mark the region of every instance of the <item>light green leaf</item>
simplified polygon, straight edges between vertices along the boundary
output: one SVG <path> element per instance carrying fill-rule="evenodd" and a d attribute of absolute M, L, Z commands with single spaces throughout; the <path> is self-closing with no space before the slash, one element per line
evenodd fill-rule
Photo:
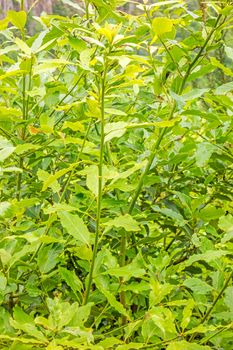
<path fill-rule="evenodd" d="M 139 231 L 140 229 L 140 227 L 138 223 L 131 215 L 127 214 L 125 214 L 117 217 L 104 223 L 105 226 L 109 227 L 124 228 L 125 230 L 130 232 L 135 231 Z"/>
<path fill-rule="evenodd" d="M 15 26 L 20 30 L 22 31 L 24 28 L 26 24 L 27 18 L 27 13 L 24 11 L 8 11 L 7 14 L 7 16 L 11 23 Z"/>
<path fill-rule="evenodd" d="M 208 346 L 203 346 L 196 343 L 191 343 L 187 342 L 184 340 L 177 342 L 173 342 L 168 345 L 167 350 L 210 350 L 212 349 Z"/>
<path fill-rule="evenodd" d="M 141 262 L 139 257 L 136 257 L 132 262 L 122 267 L 116 268 L 111 268 L 107 270 L 104 274 L 107 274 L 118 277 L 123 277 L 125 281 L 126 281 L 133 277 L 137 278 L 141 277 L 145 275 L 145 271 L 144 267 Z"/>
<path fill-rule="evenodd" d="M 4 202 L 0 202 L 0 217 L 4 217 L 8 210 L 10 209 L 11 205 L 9 202 L 5 201 Z"/>
<path fill-rule="evenodd" d="M 232 47 L 225 46 L 224 45 L 226 54 L 232 61 L 233 59 L 233 48 Z"/>
<path fill-rule="evenodd" d="M 55 245 L 49 244 L 51 245 L 44 246 L 40 249 L 38 254 L 37 261 L 39 268 L 41 273 L 45 274 L 52 270 L 57 264 L 59 260 L 59 256 L 62 251 L 62 250 L 61 246 Z"/>
<path fill-rule="evenodd" d="M 226 83 L 217 87 L 214 92 L 215 92 L 216 95 L 224 95 L 229 92 L 233 90 L 233 81 Z"/>
<path fill-rule="evenodd" d="M 7 28 L 9 21 L 8 17 L 5 18 L 0 20 L 0 31 L 5 30 Z"/>
<path fill-rule="evenodd" d="M 23 115 L 22 114 L 21 110 L 14 108 L 7 107 L 3 106 L 0 106 L 0 121 L 8 121 L 6 120 L 19 121 L 17 120 L 21 121 L 23 119 L 19 118 Z"/>
<path fill-rule="evenodd" d="M 35 338 L 39 340 L 46 341 L 46 339 L 42 332 L 39 331 L 36 326 L 35 326 L 33 317 L 24 312 L 19 306 L 15 306 L 14 308 L 14 312 L 13 313 L 14 319 L 10 320 L 11 325 L 16 329 L 22 330 L 24 332 L 29 335 L 33 338 Z"/>
<path fill-rule="evenodd" d="M 3 273 L 4 272 L 0 272 L 0 291 L 4 291 L 7 285 L 7 279 Z"/>
<path fill-rule="evenodd" d="M 96 280 L 95 281 L 96 285 L 99 290 L 106 298 L 109 304 L 120 314 L 126 316 L 129 320 L 130 318 L 126 310 L 120 302 L 116 300 L 116 298 L 113 293 L 112 293 L 103 286 Z"/>
<path fill-rule="evenodd" d="M 210 60 L 212 65 L 218 68 L 223 71 L 223 72 L 225 75 L 233 77 L 233 71 L 229 68 L 225 66 L 221 63 L 214 57 L 211 57 Z"/>
<path fill-rule="evenodd" d="M 18 144 L 15 149 L 15 153 L 19 155 L 29 151 L 36 150 L 41 147 L 39 145 L 35 145 L 31 143 L 24 143 L 22 144 Z"/>
<path fill-rule="evenodd" d="M 233 313 L 233 286 L 230 286 L 226 289 L 224 297 L 224 302 L 232 313 Z"/>
<path fill-rule="evenodd" d="M 212 286 L 211 286 L 205 282 L 200 279 L 196 278 L 188 278 L 183 282 L 184 286 L 188 287 L 190 289 L 195 293 L 200 294 L 207 294 L 207 293 L 212 291 L 213 290 Z"/>
<path fill-rule="evenodd" d="M 105 142 L 107 142 L 116 137 L 119 138 L 124 135 L 127 130 L 127 127 L 128 123 L 124 122 L 115 122 L 111 123 L 107 123 L 105 126 Z"/>
<path fill-rule="evenodd" d="M 78 121 L 77 122 L 73 122 L 65 121 L 65 123 L 63 125 L 62 129 L 68 128 L 72 130 L 73 131 L 78 131 L 82 132 L 84 131 L 84 127 L 82 123 Z"/>
<path fill-rule="evenodd" d="M 228 254 L 228 251 L 220 250 L 209 250 L 202 254 L 196 254 L 190 257 L 186 262 L 186 266 L 190 266 L 195 262 L 202 260 L 208 263 L 209 262 L 213 261 L 222 257 Z"/>
<path fill-rule="evenodd" d="M 124 116 L 128 116 L 127 115 L 124 111 L 118 109 L 112 108 L 105 108 L 105 113 L 112 115 Z"/>
<path fill-rule="evenodd" d="M 220 208 L 216 208 L 216 206 L 209 204 L 202 209 L 200 211 L 198 214 L 198 218 L 199 217 L 204 221 L 209 222 L 210 220 L 214 220 L 220 218 L 224 213 L 224 209 Z"/>
<path fill-rule="evenodd" d="M 208 164 L 208 162 L 213 152 L 215 151 L 216 147 L 213 145 L 207 142 L 201 142 L 203 143 L 198 143 L 196 153 L 195 155 L 196 161 L 197 166 L 202 167 L 203 167 Z"/>
<path fill-rule="evenodd" d="M 193 89 L 186 93 L 182 95 L 181 96 L 184 101 L 189 101 L 200 97 L 205 93 L 209 91 L 209 89 L 208 89 L 204 88 L 206 89 Z"/>
<path fill-rule="evenodd" d="M 90 245 L 90 233 L 87 227 L 84 223 L 82 219 L 76 214 L 72 214 L 64 211 L 65 212 L 59 212 L 58 215 L 61 220 L 61 223 L 63 227 L 67 230 L 68 234 L 75 238 L 77 240 L 85 244 Z"/>
<path fill-rule="evenodd" d="M 10 141 L 9 141 L 5 138 L 1 136 L 0 137 L 0 162 L 4 161 L 7 158 L 14 152 L 15 148 Z"/>
<path fill-rule="evenodd" d="M 27 56 L 31 56 L 32 52 L 30 47 L 23 41 L 19 38 L 17 38 L 15 39 L 15 43 L 19 48 L 20 50 L 24 52 Z"/>
<path fill-rule="evenodd" d="M 174 287 L 171 284 L 167 283 L 163 283 L 163 284 L 156 280 L 152 280 L 150 285 L 151 289 L 150 295 L 149 298 L 150 302 L 150 306 L 154 306 L 160 303 L 165 297 L 166 296 L 170 294 Z"/>
<path fill-rule="evenodd" d="M 167 208 L 160 208 L 156 205 L 153 205 L 152 208 L 154 211 L 159 212 L 162 214 L 171 218 L 176 222 L 178 226 L 183 226 L 187 223 L 186 222 L 182 215 L 179 213 L 171 209 Z"/>
<path fill-rule="evenodd" d="M 45 183 L 46 181 L 46 185 L 47 185 L 49 177 L 51 181 L 51 176 L 53 176 L 54 175 L 50 175 L 47 171 L 40 169 L 37 172 L 37 176 L 40 181 L 43 181 L 43 188 L 45 188 L 44 182 Z M 47 187 L 51 188 L 54 193 L 56 193 L 60 191 L 60 185 L 57 180 L 53 178 L 51 182 L 50 183 L 46 188 L 47 190 Z"/>
<path fill-rule="evenodd" d="M 170 32 L 172 31 L 173 27 L 173 22 L 171 19 L 164 17 L 158 17 L 154 19 L 153 18 L 152 25 L 152 29 L 155 35 L 160 36 L 165 33 Z"/>
<path fill-rule="evenodd" d="M 53 188 L 52 187 L 55 182 L 56 184 L 56 182 L 59 178 L 63 176 L 72 170 L 74 166 L 74 164 L 73 164 L 68 167 L 69 168 L 62 169 L 58 171 L 54 174 L 51 175 L 51 174 L 46 178 L 43 184 L 42 192 L 43 191 L 44 191 L 49 187 Z"/>
<path fill-rule="evenodd" d="M 232 239 L 233 237 L 233 216 L 230 214 L 222 216 L 219 219 L 218 225 L 220 229 L 226 232 L 226 233 L 223 238 L 222 237 L 221 243 L 225 243 Z"/>
<path fill-rule="evenodd" d="M 98 177 L 98 167 L 95 165 L 93 165 L 85 169 L 85 172 L 87 176 L 86 179 L 86 184 L 89 190 L 97 197 L 98 195 L 98 182 L 99 184 Z"/>
<path fill-rule="evenodd" d="M 182 330 L 186 329 L 186 328 L 190 322 L 191 317 L 192 315 L 193 309 L 195 304 L 193 299 L 189 299 L 187 302 L 187 303 L 183 311 L 182 319 L 181 324 Z"/>
<path fill-rule="evenodd" d="M 114 337 L 109 337 L 99 342 L 98 345 L 101 346 L 105 349 L 111 348 L 115 345 L 120 344 L 122 344 L 122 341 Z M 118 350 L 118 347 L 117 348 Z"/>
<path fill-rule="evenodd" d="M 137 349 L 144 348 L 144 344 L 142 343 L 129 342 L 131 343 L 117 346 L 117 348 L 115 349 L 120 350 L 133 350 Z"/>

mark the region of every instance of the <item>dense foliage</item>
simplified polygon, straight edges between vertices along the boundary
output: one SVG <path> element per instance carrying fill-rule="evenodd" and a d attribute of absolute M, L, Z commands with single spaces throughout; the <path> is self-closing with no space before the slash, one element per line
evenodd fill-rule
<path fill-rule="evenodd" d="M 31 38 L 27 33 L 28 24 L 26 11 L 9 11 L 6 18 L 0 21 L 0 176 L 1 201 L 0 206 L 0 348 L 14 350 L 111 349 L 232 350 L 233 304 L 232 270 L 233 206 L 232 129 L 233 102 L 232 66 L 233 54 L 231 35 L 233 6 L 231 1 L 203 3 L 200 8 L 190 7 L 187 1 L 175 0 L 138 4 L 137 14 L 130 15 L 116 9 L 126 1 L 87 0 L 83 16 L 64 17 L 56 15 L 46 15 L 34 19 L 39 31 Z"/>

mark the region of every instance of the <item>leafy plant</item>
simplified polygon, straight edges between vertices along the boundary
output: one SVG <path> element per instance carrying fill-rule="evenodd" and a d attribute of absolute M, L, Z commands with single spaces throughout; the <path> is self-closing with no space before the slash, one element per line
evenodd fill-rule
<path fill-rule="evenodd" d="M 154 349 L 183 350 L 232 349 L 232 239 L 233 235 L 232 202 L 232 72 L 231 68 L 232 50 L 230 40 L 233 4 L 227 1 L 221 3 L 211 2 L 196 9 L 183 0 L 137 3 L 137 14 L 129 15 L 119 9 L 126 1 L 85 1 L 83 16 L 64 17 L 59 15 L 44 15 L 35 19 L 42 29 L 32 37 L 27 32 L 28 19 L 22 3 L 20 12 L 9 11 L 6 18 L 0 21 L 1 38 L 0 59 L 0 130 L 1 192 L 0 215 L 1 227 L 0 254 L 1 267 L 0 278 L 0 337 L 1 349 L 45 349 L 49 350 L 72 349 Z"/>

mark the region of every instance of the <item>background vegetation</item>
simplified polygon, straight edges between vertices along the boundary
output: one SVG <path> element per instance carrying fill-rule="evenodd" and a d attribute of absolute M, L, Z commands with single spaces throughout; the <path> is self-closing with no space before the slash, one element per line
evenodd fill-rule
<path fill-rule="evenodd" d="M 0 350 L 19 350 L 106 349 L 231 350 L 233 346 L 232 334 L 233 318 L 232 251 L 233 226 L 232 189 L 232 149 L 233 103 L 232 64 L 233 56 L 232 39 L 233 5 L 231 1 L 188 2 L 180 0 L 134 3 L 133 14 L 128 12 L 130 2 L 96 0 L 79 3 L 66 0 L 56 13 L 50 14 L 48 8 L 38 17 L 25 7 L 30 3 L 22 1 L 0 20 L 0 259 Z"/>

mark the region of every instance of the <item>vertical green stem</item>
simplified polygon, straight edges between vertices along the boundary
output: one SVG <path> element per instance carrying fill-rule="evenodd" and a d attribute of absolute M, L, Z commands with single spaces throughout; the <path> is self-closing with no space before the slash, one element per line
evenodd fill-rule
<path fill-rule="evenodd" d="M 20 6 L 20 10 L 23 11 L 24 11 L 24 0 L 21 0 Z"/>
<path fill-rule="evenodd" d="M 85 0 L 85 7 L 86 15 L 86 19 L 89 20 L 89 0 Z"/>
<path fill-rule="evenodd" d="M 104 150 L 104 138 L 105 116 L 105 89 L 107 69 L 107 63 L 105 58 L 104 70 L 101 81 L 101 116 L 100 139 L 100 153 L 99 157 L 98 176 L 98 190 L 97 203 L 96 224 L 96 228 L 94 245 L 92 258 L 90 270 L 88 278 L 86 291 L 84 299 L 84 306 L 88 301 L 88 300 L 92 283 L 96 257 L 97 255 L 99 239 L 100 231 L 101 208 L 102 198 L 103 173 Z"/>

